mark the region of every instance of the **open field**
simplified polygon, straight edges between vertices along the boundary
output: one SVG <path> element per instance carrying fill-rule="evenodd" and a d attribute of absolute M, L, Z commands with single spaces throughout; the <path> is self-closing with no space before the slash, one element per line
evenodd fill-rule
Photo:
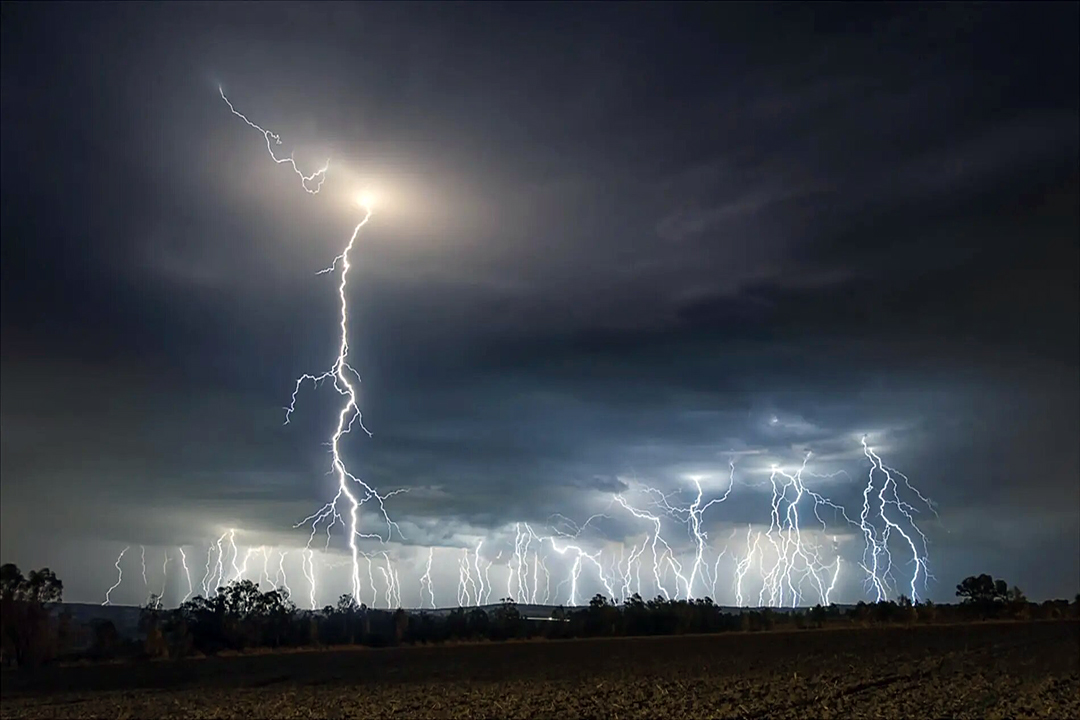
<path fill-rule="evenodd" d="M 608 639 L 383 649 L 352 649 L 118 665 L 49 668 L 35 674 L 4 672 L 0 715 L 5 718 L 150 717 L 411 717 L 434 718 L 514 717 L 844 717 L 1080 717 L 1080 623 L 1064 621 L 868 629 L 844 629 L 682 637 Z"/>

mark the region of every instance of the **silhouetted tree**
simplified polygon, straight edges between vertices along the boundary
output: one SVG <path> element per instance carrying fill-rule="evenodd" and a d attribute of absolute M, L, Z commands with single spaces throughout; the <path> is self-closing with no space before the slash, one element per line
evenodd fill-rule
<path fill-rule="evenodd" d="M 154 658 L 167 656 L 169 652 L 164 632 L 165 615 L 161 599 L 157 594 L 151 594 L 146 605 L 140 610 L 139 629 L 144 636 L 144 651 L 148 657 Z"/>
<path fill-rule="evenodd" d="M 896 616 L 899 621 L 909 624 L 916 623 L 918 616 L 918 612 L 915 605 L 911 599 L 902 593 L 898 598 L 896 605 Z"/>
<path fill-rule="evenodd" d="M 30 572 L 25 578 L 17 566 L 11 563 L 0 566 L 0 641 L 5 660 L 9 657 L 19 666 L 35 665 L 50 659 L 56 655 L 58 628 L 51 618 L 48 606 L 62 600 L 63 584 L 49 568 Z"/>
<path fill-rule="evenodd" d="M 901 595 L 896 601 L 862 602 L 843 612 L 835 605 L 783 612 L 765 608 L 730 615 L 708 598 L 680 600 L 659 597 L 645 602 L 637 593 L 617 604 L 600 593 L 592 598 L 587 607 L 552 610 L 552 622 L 535 622 L 522 616 L 513 600 L 506 597 L 488 611 L 478 608 L 457 608 L 445 615 L 369 609 L 347 594 L 319 611 L 297 610 L 284 590 L 262 591 L 251 581 L 234 581 L 208 598 L 197 596 L 170 612 L 153 595 L 139 616 L 146 655 L 182 657 L 196 650 L 211 654 L 224 649 L 353 643 L 359 642 L 375 647 L 406 642 L 423 643 L 469 638 L 502 639 L 539 636 L 558 638 L 616 635 L 659 635 L 689 633 L 712 633 L 734 630 L 768 631 L 778 627 L 818 628 L 843 618 L 855 623 L 878 623 L 955 621 L 974 611 L 996 613 L 999 617 L 1051 619 L 1080 611 L 1080 595 L 1072 606 L 1063 599 L 1030 604 L 1018 588 L 1007 589 L 1004 582 L 982 575 L 963 580 L 956 588 L 964 604 L 938 606 Z M 46 605 L 60 598 L 62 587 L 51 572 L 42 570 L 25 579 L 14 565 L 0 567 L 0 596 L 4 603 L 4 655 L 13 659 L 21 626 L 15 623 L 25 608 L 40 607 L 46 621 L 51 617 Z M 93 624 L 93 655 L 104 657 L 134 649 L 135 643 L 122 641 L 110 621 L 98 621 Z M 18 662 L 27 662 L 25 648 Z"/>
<path fill-rule="evenodd" d="M 937 607 L 931 600 L 927 600 L 924 602 L 917 604 L 917 615 L 919 620 L 923 622 L 930 623 L 934 622 L 937 618 Z"/>
<path fill-rule="evenodd" d="M 962 605 L 968 615 L 985 618 L 998 616 L 1003 610 L 1008 600 L 1008 584 L 1003 580 L 994 580 L 989 574 L 981 574 L 977 576 L 970 576 L 964 579 L 956 588 L 956 596 L 963 598 Z"/>
<path fill-rule="evenodd" d="M 1006 600 L 1008 592 L 1007 582 L 1001 580 L 995 581 L 989 574 L 982 574 L 978 576 L 970 576 L 964 579 L 956 588 L 956 596 L 963 598 L 963 602 L 979 604 Z"/>
<path fill-rule="evenodd" d="M 526 633 L 523 618 L 513 598 L 502 598 L 499 604 L 492 609 L 491 618 L 491 636 L 497 639 L 503 639 L 523 637 Z"/>
<path fill-rule="evenodd" d="M 1009 616 L 1018 620 L 1028 619 L 1030 616 L 1030 606 L 1022 590 L 1018 586 L 1014 586 L 1008 591 L 1006 600 Z"/>
<path fill-rule="evenodd" d="M 403 609 L 399 608 L 393 613 L 394 627 L 394 635 L 395 643 L 399 644 L 403 641 L 408 625 L 408 615 Z"/>

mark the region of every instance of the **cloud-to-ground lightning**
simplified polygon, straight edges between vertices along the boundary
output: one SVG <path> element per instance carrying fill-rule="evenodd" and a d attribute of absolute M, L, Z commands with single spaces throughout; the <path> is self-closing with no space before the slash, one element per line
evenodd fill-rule
<path fill-rule="evenodd" d="M 284 560 L 286 555 L 286 551 L 281 551 L 279 558 L 279 562 L 278 573 L 275 577 L 275 585 L 283 590 L 291 596 L 292 592 L 289 586 L 284 565 Z"/>
<path fill-rule="evenodd" d="M 420 580 L 421 590 L 421 603 L 423 605 L 425 593 L 431 609 L 435 609 L 435 598 L 431 575 L 434 552 L 434 547 L 429 548 L 425 571 Z"/>
<path fill-rule="evenodd" d="M 481 568 L 481 549 L 484 541 L 481 538 L 476 547 L 474 553 L 474 566 L 477 578 L 476 582 L 478 586 L 477 591 L 477 604 L 483 603 L 485 595 L 485 586 L 484 577 Z"/>
<path fill-rule="evenodd" d="M 235 542 L 235 529 L 231 529 L 229 532 L 229 545 L 232 552 L 231 563 L 233 574 L 230 578 L 230 581 L 239 579 L 242 573 L 240 568 L 237 564 L 237 560 L 239 552 Z"/>
<path fill-rule="evenodd" d="M 264 547 L 262 549 L 263 561 L 260 579 L 260 583 L 265 578 L 266 582 L 270 584 L 270 576 L 269 563 L 272 552 L 272 548 L 269 549 Z"/>
<path fill-rule="evenodd" d="M 158 595 L 158 601 L 163 602 L 167 586 L 168 577 L 167 570 L 170 558 L 166 549 L 163 564 L 163 568 L 162 587 L 160 592 Z"/>
<path fill-rule="evenodd" d="M 662 536 L 662 525 L 660 517 L 630 505 L 628 501 L 620 494 L 613 497 L 616 501 L 636 518 L 650 522 L 653 527 L 653 531 L 649 537 L 652 560 L 653 577 L 656 587 L 665 599 L 671 599 L 672 595 L 662 579 L 667 574 L 669 569 L 675 576 L 675 595 L 678 596 L 680 581 L 684 587 L 688 587 L 688 580 L 683 576 L 681 564 L 674 558 L 674 554 L 669 544 Z M 662 550 L 657 546 L 663 546 Z"/>
<path fill-rule="evenodd" d="M 212 543 L 208 546 L 205 573 L 201 585 L 204 597 L 208 597 L 210 592 L 210 587 L 212 579 L 212 571 L 211 566 L 214 546 Z"/>
<path fill-rule="evenodd" d="M 462 548 L 462 554 L 459 563 L 458 605 L 463 606 L 480 605 L 481 599 L 476 581 L 472 575 L 473 564 L 470 560 L 468 548 Z"/>
<path fill-rule="evenodd" d="M 107 590 L 105 595 L 105 599 L 102 603 L 103 606 L 110 604 L 111 600 L 110 598 L 111 594 L 122 582 L 123 575 L 122 571 L 121 562 L 129 547 L 125 547 L 120 553 L 116 560 L 115 565 L 118 573 L 117 582 Z"/>
<path fill-rule="evenodd" d="M 753 533 L 752 526 L 748 525 L 747 530 L 747 554 L 738 561 L 735 571 L 735 598 L 737 607 L 743 607 L 744 602 L 742 588 L 743 581 L 747 572 L 752 565 L 757 551 L 760 538 L 760 531 L 751 544 L 751 538 Z"/>
<path fill-rule="evenodd" d="M 843 507 L 807 487 L 803 475 L 821 478 L 832 478 L 842 473 L 815 475 L 805 469 L 811 453 L 807 452 L 797 470 L 788 472 L 775 465 L 770 469 L 769 484 L 772 491 L 770 524 L 763 537 L 772 548 L 771 564 L 767 565 L 765 550 L 760 551 L 763 584 L 759 596 L 759 604 L 775 606 L 788 605 L 795 606 L 803 601 L 803 586 L 807 581 L 817 592 L 817 603 L 828 604 L 838 576 L 840 566 L 838 556 L 832 563 L 822 560 L 820 544 L 804 534 L 799 509 L 802 502 L 812 502 L 812 513 L 821 526 L 821 534 L 827 530 L 827 524 L 821 516 L 821 508 L 828 508 L 841 515 L 849 525 L 856 526 Z"/>
<path fill-rule="evenodd" d="M 178 548 L 180 553 L 182 566 L 184 571 L 187 585 L 187 591 L 181 600 L 181 603 L 186 602 L 193 592 L 193 586 L 189 568 L 187 563 L 186 554 L 182 546 Z"/>
<path fill-rule="evenodd" d="M 734 463 L 729 463 L 726 488 L 707 501 L 701 477 L 689 477 L 693 495 L 686 505 L 672 500 L 677 493 L 639 485 L 637 490 L 650 500 L 644 505 L 632 504 L 624 494 L 612 495 L 607 508 L 618 504 L 631 518 L 645 522 L 650 531 L 614 540 L 584 536 L 584 531 L 611 517 L 603 511 L 592 515 L 580 525 L 559 513 L 548 517 L 549 533 L 537 533 L 528 521 L 510 524 L 504 547 L 491 560 L 484 557 L 490 539 L 480 536 L 474 546 L 460 547 L 457 604 L 464 606 L 488 604 L 497 585 L 490 577 L 495 564 L 505 572 L 505 596 L 521 603 L 546 604 L 550 601 L 574 605 L 585 599 L 581 584 L 586 581 L 616 603 L 642 591 L 643 564 L 660 595 L 671 600 L 693 600 L 709 590 L 716 601 L 721 564 L 729 549 L 712 547 L 706 511 L 727 501 L 735 486 Z M 909 478 L 883 462 L 878 452 L 864 440 L 862 451 L 871 468 L 862 489 L 862 514 L 854 515 L 810 485 L 811 480 L 852 479 L 844 470 L 821 475 L 808 470 L 809 452 L 791 471 L 772 464 L 766 482 L 745 485 L 767 489 L 768 524 L 748 524 L 744 546 L 732 554 L 734 602 L 743 606 L 750 570 L 760 571 L 754 589 L 758 606 L 797 606 L 816 602 L 826 606 L 833 601 L 845 565 L 840 539 L 830 527 L 830 516 L 847 526 L 846 538 L 864 538 L 863 562 L 853 561 L 864 572 L 870 599 L 885 600 L 898 589 L 917 601 L 929 579 L 926 533 L 916 522 L 920 502 L 936 516 L 935 504 L 916 489 Z M 238 546 L 236 529 L 227 529 L 208 546 L 200 588 L 209 597 L 217 587 L 256 576 L 291 594 L 285 568 L 286 553 L 266 546 Z M 403 586 L 397 561 L 382 536 L 374 536 L 384 541 L 381 551 L 356 553 L 366 562 L 372 607 L 403 607 Z M 316 564 L 330 573 L 340 565 L 309 546 L 301 550 L 300 562 L 307 584 L 310 608 L 318 609 Z M 440 605 L 434 584 L 437 548 L 430 547 L 420 565 L 418 606 L 435 609 Z M 184 547 L 177 548 L 188 589 L 179 602 L 189 599 L 195 587 Z M 125 547 L 116 559 L 117 581 L 106 591 L 106 605 L 123 581 L 122 561 L 131 547 Z M 150 596 L 160 601 L 167 589 L 168 567 L 173 558 L 166 548 L 163 559 L 161 592 Z M 360 496 L 349 475 L 338 474 L 339 500 L 350 491 Z M 688 537 L 680 543 L 663 531 L 666 522 L 684 526 Z M 911 573 L 898 582 L 896 577 L 906 565 Z M 140 568 L 145 568 L 145 547 L 140 547 Z M 262 562 L 252 570 L 251 559 L 262 554 Z M 352 517 L 337 515 L 344 527 Z M 353 568 L 351 555 L 343 565 Z"/>
<path fill-rule="evenodd" d="M 149 588 L 147 575 L 146 568 L 146 553 L 145 546 L 141 545 L 140 546 L 141 572 L 144 585 L 147 589 L 147 592 L 149 592 L 148 588 Z"/>
<path fill-rule="evenodd" d="M 317 608 L 316 589 L 316 580 L 314 566 L 314 551 L 307 547 L 302 554 L 302 570 L 308 582 L 309 588 L 309 598 L 310 608 L 313 610 Z"/>
<path fill-rule="evenodd" d="M 867 544 L 867 551 L 872 557 L 870 565 L 864 562 L 863 568 L 868 574 L 870 583 L 878 594 L 878 600 L 884 599 L 883 594 L 890 585 L 893 563 L 888 541 L 893 531 L 901 537 L 911 556 L 912 575 L 908 585 L 911 601 L 919 600 L 918 585 L 921 577 L 924 586 L 930 576 L 927 567 L 927 538 L 916 523 L 912 513 L 918 513 L 917 509 L 900 498 L 896 477 L 902 478 L 907 488 L 936 515 L 932 502 L 914 488 L 906 476 L 885 465 L 863 435 L 861 441 L 864 454 L 871 464 L 867 482 L 864 491 L 864 509 L 860 519 Z M 870 496 L 875 482 L 875 473 L 882 477 L 877 495 L 878 503 L 876 510 L 884 526 L 875 529 L 869 519 Z M 884 569 L 880 570 L 879 557 L 884 561 Z M 893 512 L 901 517 L 893 518 Z"/>
<path fill-rule="evenodd" d="M 710 574 L 705 558 L 705 554 L 708 547 L 708 534 L 704 527 L 704 514 L 712 505 L 725 502 L 731 494 L 734 482 L 735 463 L 733 459 L 729 463 L 728 483 L 724 493 L 703 504 L 704 493 L 701 483 L 702 477 L 697 475 L 689 476 L 697 492 L 694 501 L 686 508 L 672 506 L 668 500 L 668 496 L 653 488 L 646 489 L 660 497 L 658 504 L 671 515 L 678 517 L 685 516 L 684 521 L 695 547 L 695 552 L 690 574 L 685 580 L 686 598 L 694 600 L 698 577 L 701 577 L 706 587 L 715 586 L 715 580 Z"/>
<path fill-rule="evenodd" d="M 596 568 L 598 577 L 607 592 L 606 598 L 614 598 L 614 591 L 606 575 L 599 557 L 601 552 L 587 553 L 583 548 L 576 544 L 565 543 L 560 547 L 555 537 L 549 538 L 553 550 L 562 555 L 570 553 L 575 557 L 570 573 L 569 582 L 570 586 L 568 603 L 572 606 L 577 604 L 578 592 L 578 584 L 583 565 L 583 561 L 587 561 Z"/>
<path fill-rule="evenodd" d="M 606 593 L 606 598 L 613 598 L 615 594 L 611 582 L 606 573 L 601 560 L 602 549 L 590 554 L 576 542 L 572 544 L 568 540 L 578 540 L 582 534 L 594 521 L 608 516 L 602 513 L 596 513 L 588 518 L 580 526 L 562 515 L 558 516 L 561 521 L 572 529 L 572 534 L 553 527 L 556 535 L 540 539 L 549 541 L 553 550 L 560 555 L 573 554 L 574 560 L 568 578 L 559 586 L 569 583 L 569 605 L 575 605 L 578 597 L 578 583 L 583 567 L 583 563 L 587 562 L 596 569 L 598 578 Z M 564 543 L 560 548 L 557 538 Z"/>
<path fill-rule="evenodd" d="M 389 495 L 383 496 L 349 470 L 341 453 L 341 440 L 356 425 L 370 435 L 364 423 L 359 406 L 356 386 L 360 383 L 360 375 L 349 362 L 349 341 L 348 282 L 352 251 L 360 232 L 372 215 L 370 201 L 365 201 L 362 218 L 354 228 L 345 248 L 321 274 L 337 271 L 340 263 L 338 294 L 340 306 L 340 341 L 337 356 L 330 369 L 317 375 L 305 374 L 298 378 L 285 417 L 287 425 L 294 410 L 297 394 L 306 380 L 317 386 L 325 380 L 331 380 L 334 389 L 345 398 L 336 427 L 330 439 L 332 470 L 337 476 L 338 490 L 334 498 L 317 513 L 306 519 L 312 523 L 312 538 L 320 522 L 327 521 L 332 525 L 342 518 L 338 502 L 347 504 L 347 541 L 351 557 L 351 588 L 353 598 L 359 601 L 361 585 L 360 579 L 358 537 L 373 537 L 358 532 L 358 512 L 361 505 L 372 500 L 377 503 L 387 527 L 387 540 L 397 527 L 386 512 L 385 501 Z M 280 137 L 258 125 L 238 111 L 219 88 L 220 94 L 232 113 L 263 134 L 271 158 L 278 164 L 289 164 L 300 178 L 303 189 L 310 194 L 318 194 L 325 179 L 330 160 L 320 169 L 308 175 L 299 169 L 292 157 L 278 157 L 272 148 L 281 144 Z M 309 580 L 313 606 L 316 585 L 309 538 L 307 560 L 305 572 Z"/>

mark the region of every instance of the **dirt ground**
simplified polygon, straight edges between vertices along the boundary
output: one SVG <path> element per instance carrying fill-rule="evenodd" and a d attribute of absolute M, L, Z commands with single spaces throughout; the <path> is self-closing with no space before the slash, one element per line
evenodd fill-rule
<path fill-rule="evenodd" d="M 0 712 L 3 718 L 277 717 L 558 718 L 759 717 L 816 718 L 1009 717 L 1080 718 L 1080 622 L 1040 623 L 804 631 L 706 636 L 515 643 L 371 650 L 363 648 L 134 664 L 55 668 L 34 673 L 4 672 Z"/>

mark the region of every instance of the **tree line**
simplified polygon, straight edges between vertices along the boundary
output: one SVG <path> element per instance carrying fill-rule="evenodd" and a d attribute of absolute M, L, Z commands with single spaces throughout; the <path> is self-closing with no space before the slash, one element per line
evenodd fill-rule
<path fill-rule="evenodd" d="M 197 596 L 174 609 L 165 609 L 154 595 L 140 613 L 138 639 L 122 638 L 110 621 L 98 620 L 92 626 L 92 641 L 80 654 L 94 658 L 132 657 L 173 658 L 264 648 L 351 645 L 382 646 L 455 642 L 690 634 L 820 628 L 829 625 L 869 626 L 874 625 L 963 622 L 994 619 L 1033 620 L 1080 617 L 1080 594 L 1072 604 L 1062 599 L 1039 604 L 1028 602 L 1021 591 L 987 575 L 970 576 L 957 585 L 958 604 L 916 603 L 903 596 L 893 601 L 779 611 L 766 608 L 735 611 L 718 606 L 709 598 L 694 600 L 644 599 L 636 595 L 618 604 L 598 594 L 584 608 L 555 608 L 549 618 L 525 618 L 510 598 L 488 608 L 457 608 L 445 613 L 373 609 L 344 594 L 336 604 L 316 611 L 298 609 L 284 590 L 261 591 L 251 580 L 233 581 L 208 597 Z M 25 578 L 13 564 L 0 568 L 3 626 L 3 657 L 6 664 L 30 666 L 70 656 L 71 622 L 64 612 L 51 612 L 49 608 L 62 600 L 62 583 L 50 570 L 33 571 Z"/>

